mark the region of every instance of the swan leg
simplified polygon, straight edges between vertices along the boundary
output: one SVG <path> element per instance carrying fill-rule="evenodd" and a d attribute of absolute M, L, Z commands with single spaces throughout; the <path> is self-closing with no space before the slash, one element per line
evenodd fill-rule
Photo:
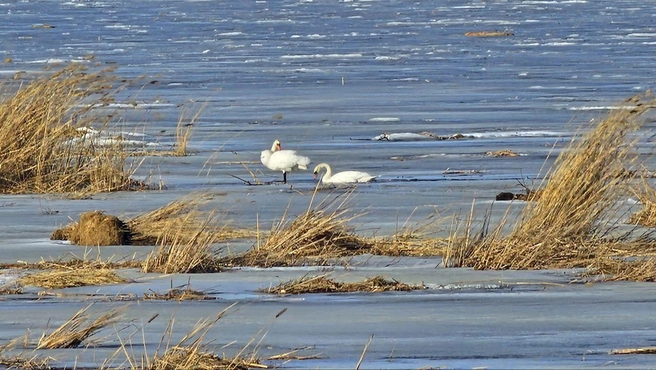
<path fill-rule="evenodd" d="M 286 179 L 286 171 L 283 171 L 283 184 L 286 184 L 287 180 Z"/>

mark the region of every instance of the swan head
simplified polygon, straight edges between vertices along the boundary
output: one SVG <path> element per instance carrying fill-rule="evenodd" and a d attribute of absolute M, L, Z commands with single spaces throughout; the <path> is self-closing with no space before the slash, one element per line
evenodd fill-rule
<path fill-rule="evenodd" d="M 282 150 L 281 146 L 281 142 L 280 141 L 276 139 L 273 143 L 271 149 L 272 152 L 278 151 Z"/>
<path fill-rule="evenodd" d="M 313 171 L 313 175 L 314 179 L 316 179 L 321 169 L 324 168 L 328 171 L 326 172 L 330 171 L 328 165 L 324 163 L 323 163 L 316 165 Z"/>

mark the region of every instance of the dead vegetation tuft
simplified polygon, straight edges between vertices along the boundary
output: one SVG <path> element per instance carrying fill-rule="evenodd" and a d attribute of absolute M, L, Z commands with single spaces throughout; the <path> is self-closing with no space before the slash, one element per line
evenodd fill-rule
<path fill-rule="evenodd" d="M 80 214 L 80 220 L 60 229 L 55 230 L 51 236 L 51 240 L 68 240 L 77 245 L 88 246 L 96 246 L 125 245 L 130 244 L 131 234 L 126 224 L 116 216 L 108 215 L 101 211 L 92 211 Z"/>
<path fill-rule="evenodd" d="M 615 221 L 618 202 L 628 189 L 624 185 L 633 178 L 625 169 L 635 167 L 636 156 L 631 150 L 634 144 L 630 135 L 640 127 L 641 122 L 640 115 L 655 105 L 653 101 L 643 101 L 646 97 L 641 96 L 626 101 L 634 106 L 630 109 L 623 107 L 614 109 L 590 131 L 579 140 L 573 140 L 557 159 L 552 173 L 537 200 L 527 204 L 519 220 L 508 236 L 501 235 L 506 218 L 501 221 L 499 226 L 491 228 L 485 222 L 479 234 L 472 231 L 472 215 L 460 230 L 451 237 L 451 246 L 446 257 L 448 266 L 467 266 L 479 269 L 536 269 L 554 267 L 587 267 L 599 258 L 606 259 L 613 254 L 613 247 L 620 241 L 608 239 L 608 234 Z"/>
<path fill-rule="evenodd" d="M 467 32 L 466 31 L 465 36 L 472 37 L 504 37 L 513 36 L 513 33 L 508 31 L 470 31 L 472 32 Z"/>
<path fill-rule="evenodd" d="M 90 266 L 82 268 L 63 268 L 37 273 L 29 274 L 20 279 L 21 284 L 35 286 L 48 289 L 58 289 L 94 285 L 103 285 L 125 283 L 130 281 L 119 276 L 114 269 L 106 268 L 98 268 Z"/>
<path fill-rule="evenodd" d="M 408 291 L 426 289 L 421 285 L 411 285 L 399 282 L 393 279 L 386 279 L 380 276 L 369 278 L 361 282 L 338 282 L 327 277 L 327 275 L 311 276 L 306 275 L 298 279 L 289 281 L 272 288 L 260 289 L 260 292 L 276 294 L 294 294 L 317 293 L 337 293 L 360 292 L 366 292 L 373 293 L 391 291 Z"/>
<path fill-rule="evenodd" d="M 80 219 L 54 231 L 51 236 L 51 240 L 68 240 L 74 244 L 87 246 L 128 245 L 152 245 L 180 243 L 189 243 L 202 237 L 216 242 L 231 239 L 244 238 L 252 235 L 248 231 L 231 227 L 230 222 L 224 219 L 219 219 L 219 211 L 206 211 L 201 208 L 209 202 L 209 194 L 193 193 L 155 210 L 139 215 L 132 219 L 124 221 L 113 215 L 108 215 L 101 211 L 92 211 L 81 214 Z M 199 236 L 198 232 L 199 228 L 203 229 Z"/>
<path fill-rule="evenodd" d="M 219 272 L 220 268 L 217 262 L 217 254 L 212 248 L 217 242 L 236 235 L 228 226 L 218 226 L 226 223 L 220 221 L 220 214 L 215 210 L 206 212 L 199 209 L 202 204 L 202 197 L 195 194 L 180 201 L 176 201 L 154 212 L 138 217 L 132 221 L 133 228 L 143 235 L 149 235 L 157 237 L 157 247 L 148 256 L 142 266 L 142 272 L 183 273 L 198 273 Z"/>
<path fill-rule="evenodd" d="M 642 206 L 640 210 L 630 216 L 629 223 L 653 228 L 656 227 L 656 190 L 647 181 L 643 179 L 641 188 L 633 191 Z"/>
<path fill-rule="evenodd" d="M 146 300 L 175 300 L 179 301 L 190 300 L 204 300 L 211 299 L 209 296 L 202 292 L 191 289 L 189 281 L 184 289 L 174 288 L 171 280 L 171 287 L 168 291 L 164 293 L 160 293 L 150 290 L 150 293 L 144 293 L 143 298 Z"/>
<path fill-rule="evenodd" d="M 314 207 L 311 200 L 308 210 L 291 221 L 288 218 L 287 209 L 279 222 L 275 223 L 268 237 L 261 244 L 259 238 L 257 245 L 243 255 L 224 259 L 221 262 L 228 265 L 266 267 L 281 266 L 293 266 L 302 264 L 323 265 L 333 260 L 365 253 L 370 250 L 370 245 L 363 239 L 354 234 L 348 224 L 355 216 L 346 216 L 348 211 L 345 206 L 350 193 L 344 195 L 327 198 Z"/>
<path fill-rule="evenodd" d="M 23 294 L 23 286 L 18 282 L 12 282 L 2 285 L 0 285 L 0 295 L 16 295 Z"/>
<path fill-rule="evenodd" d="M 68 320 L 50 334 L 43 333 L 36 346 L 37 349 L 73 348 L 77 347 L 94 334 L 102 329 L 115 323 L 121 315 L 122 309 L 113 309 L 99 316 L 92 320 L 92 315 L 87 312 L 92 305 L 88 305 L 77 312 Z"/>
<path fill-rule="evenodd" d="M 50 357 L 44 357 L 36 355 L 32 355 L 31 357 L 25 357 L 21 355 L 17 355 L 9 357 L 0 356 L 0 367 L 8 369 L 15 369 L 38 370 L 47 370 L 54 369 L 50 365 L 54 358 Z"/>
<path fill-rule="evenodd" d="M 112 120 L 112 116 L 94 108 L 112 101 L 112 95 L 121 87 L 113 87 L 117 79 L 111 74 L 112 70 L 89 71 L 83 66 L 75 63 L 55 73 L 45 74 L 18 86 L 6 81 L 0 85 L 0 164 L 0 193 L 92 193 L 104 191 L 132 190 L 146 186 L 141 182 L 130 179 L 135 170 L 127 165 L 128 152 L 122 145 L 100 146 L 82 130 L 91 126 L 104 127 Z"/>
<path fill-rule="evenodd" d="M 489 151 L 485 154 L 491 157 L 514 157 L 519 156 L 519 154 L 509 149 L 504 149 L 502 150 L 493 151 Z"/>
<path fill-rule="evenodd" d="M 116 269 L 130 267 L 134 267 L 141 262 L 133 260 L 118 262 L 104 261 L 99 258 L 97 259 L 80 258 L 74 256 L 71 258 L 62 258 L 50 261 L 43 260 L 37 263 L 29 264 L 15 264 L 7 267 L 30 269 L 46 270 L 43 272 L 29 274 L 23 277 L 19 280 L 19 284 L 35 286 L 48 289 L 58 289 L 82 286 L 116 284 L 130 282 L 116 273 Z"/>
<path fill-rule="evenodd" d="M 212 353 L 205 343 L 205 338 L 208 332 L 234 305 L 234 304 L 221 311 L 214 319 L 203 319 L 198 321 L 193 329 L 188 333 L 175 345 L 169 345 L 170 339 L 173 333 L 173 320 L 170 320 L 162 340 L 168 337 L 167 343 L 163 353 L 159 353 L 160 347 L 152 358 L 147 358 L 142 361 L 146 362 L 139 368 L 153 370 L 206 369 L 245 370 L 255 368 L 268 368 L 268 366 L 260 364 L 258 360 L 253 356 L 246 358 L 242 356 L 243 349 L 236 357 L 232 358 L 221 357 Z M 138 364 L 133 358 L 130 362 L 133 366 Z"/>

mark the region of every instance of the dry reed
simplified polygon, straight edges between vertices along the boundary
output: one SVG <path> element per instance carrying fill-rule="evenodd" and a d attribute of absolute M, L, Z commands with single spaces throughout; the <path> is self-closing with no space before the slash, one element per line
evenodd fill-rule
<path fill-rule="evenodd" d="M 639 348 L 632 348 L 616 349 L 609 351 L 609 354 L 616 355 L 625 355 L 629 354 L 633 355 L 638 354 L 656 354 L 656 347 L 643 347 Z"/>
<path fill-rule="evenodd" d="M 143 299 L 148 300 L 175 300 L 179 301 L 190 300 L 203 300 L 210 299 L 210 297 L 200 291 L 192 290 L 189 281 L 186 285 L 185 289 L 173 288 L 171 280 L 171 287 L 168 291 L 164 293 L 160 293 L 150 290 L 150 293 L 144 293 Z"/>
<path fill-rule="evenodd" d="M 110 115 L 103 116 L 95 108 L 111 101 L 112 95 L 117 89 L 112 86 L 115 80 L 108 69 L 95 72 L 86 71 L 81 65 L 71 65 L 58 72 L 40 76 L 17 87 L 7 82 L 1 84 L 0 111 L 0 165 L 2 172 L 0 179 L 0 193 L 90 193 L 102 191 L 129 190 L 144 185 L 130 178 L 135 169 L 129 171 L 126 165 L 127 153 L 120 144 L 108 147 L 97 146 L 78 129 L 91 126 L 105 127 L 111 119 Z"/>
<path fill-rule="evenodd" d="M 642 208 L 638 211 L 630 216 L 629 223 L 636 225 L 640 225 L 653 228 L 656 227 L 656 190 L 643 177 L 642 186 L 638 189 L 633 189 L 634 194 L 642 205 Z"/>
<path fill-rule="evenodd" d="M 73 244 L 87 246 L 95 246 L 124 245 L 131 244 L 131 233 L 126 224 L 116 216 L 107 215 L 100 211 L 92 211 L 81 214 L 79 222 L 74 222 L 62 228 L 55 230 L 51 236 L 51 240 L 68 240 Z"/>
<path fill-rule="evenodd" d="M 144 244 L 153 245 L 160 244 L 185 243 L 198 238 L 198 229 L 202 228 L 202 238 L 211 240 L 215 242 L 252 236 L 251 232 L 230 226 L 231 222 L 224 218 L 218 216 L 224 215 L 217 210 L 207 211 L 203 209 L 211 200 L 211 194 L 194 192 L 171 202 L 162 207 L 135 217 L 126 222 L 132 234 L 131 239 L 133 244 Z"/>
<path fill-rule="evenodd" d="M 50 357 L 42 357 L 37 355 L 33 355 L 28 358 L 21 355 L 17 355 L 9 357 L 0 356 L 0 366 L 4 369 L 13 369 L 36 370 L 49 370 L 55 368 L 50 365 L 54 358 Z"/>
<path fill-rule="evenodd" d="M 91 314 L 87 312 L 92 305 L 88 305 L 77 312 L 72 317 L 50 334 L 43 333 L 36 346 L 36 349 L 73 348 L 78 346 L 84 341 L 102 329 L 115 323 L 121 315 L 122 310 L 118 309 L 113 309 L 91 320 Z"/>
<path fill-rule="evenodd" d="M 333 197 L 327 197 L 314 208 L 312 203 L 314 196 L 307 211 L 290 221 L 288 217 L 289 208 L 286 209 L 280 221 L 275 223 L 268 237 L 260 245 L 260 241 L 244 255 L 223 259 L 222 263 L 230 265 L 268 267 L 277 266 L 292 266 L 302 264 L 324 265 L 335 259 L 366 253 L 370 247 L 365 240 L 353 234 L 348 222 L 358 216 L 346 216 L 348 211 L 345 206 L 351 193 L 347 193 Z"/>
<path fill-rule="evenodd" d="M 391 291 L 408 291 L 425 289 L 425 287 L 420 285 L 411 285 L 399 282 L 393 279 L 386 279 L 380 276 L 369 278 L 361 282 L 338 282 L 327 277 L 327 275 L 311 276 L 306 275 L 301 278 L 282 283 L 275 287 L 262 289 L 259 290 L 260 292 L 278 294 L 295 294 L 318 293 L 337 293 L 360 292 L 366 292 L 373 293 Z"/>
<path fill-rule="evenodd" d="M 253 368 L 268 368 L 267 366 L 260 364 L 256 358 L 252 357 L 248 359 L 238 356 L 231 359 L 219 356 L 211 353 L 205 344 L 205 337 L 209 331 L 234 305 L 234 304 L 221 311 L 214 319 L 203 319 L 198 321 L 193 329 L 188 333 L 175 345 L 171 346 L 167 345 L 162 354 L 159 354 L 160 347 L 152 358 L 145 358 L 143 366 L 138 366 L 132 361 L 132 368 L 140 368 L 148 370 L 189 370 L 193 369 L 210 370 L 218 369 L 235 370 L 245 370 Z M 171 319 L 162 340 L 166 337 L 170 338 L 172 336 L 173 324 L 173 320 Z"/>
<path fill-rule="evenodd" d="M 0 295 L 14 295 L 23 294 L 23 286 L 18 282 L 12 282 L 2 285 L 0 285 Z"/>
<path fill-rule="evenodd" d="M 26 275 L 19 280 L 19 284 L 31 285 L 48 289 L 57 289 L 93 285 L 101 285 L 123 283 L 130 281 L 119 276 L 115 270 L 119 268 L 130 268 L 134 267 L 140 262 L 133 260 L 128 260 L 121 262 L 102 261 L 99 256 L 97 259 L 88 259 L 86 253 L 83 259 L 76 256 L 66 259 L 62 258 L 50 261 L 42 260 L 37 263 L 27 264 L 15 264 L 10 267 L 20 267 L 26 269 L 48 270 L 41 273 L 34 273 Z"/>
<path fill-rule="evenodd" d="M 187 148 L 190 140 L 194 125 L 196 121 L 202 112 L 202 108 L 196 111 L 188 120 L 185 117 L 185 111 L 183 110 L 180 115 L 176 127 L 176 141 L 173 153 L 174 156 L 187 156 Z"/>
<path fill-rule="evenodd" d="M 464 236 L 462 230 L 451 237 L 452 246 L 447 257 L 447 266 L 469 266 L 478 269 L 534 269 L 552 267 L 585 267 L 597 258 L 611 254 L 608 243 L 604 239 L 612 226 L 607 220 L 613 220 L 618 202 L 627 189 L 621 184 L 632 179 L 625 169 L 635 165 L 636 156 L 630 152 L 634 144 L 629 136 L 640 127 L 640 115 L 653 106 L 653 102 L 642 102 L 643 97 L 636 97 L 627 101 L 634 109 L 619 108 L 614 109 L 590 131 L 579 140 L 573 140 L 557 159 L 552 174 L 535 202 L 527 204 L 520 219 L 508 236 L 502 236 L 506 216 L 497 227 L 489 231 L 487 221 L 482 225 L 480 234 L 472 235 L 472 214 L 464 227 Z"/>
<path fill-rule="evenodd" d="M 116 274 L 115 270 L 106 268 L 97 268 L 88 266 L 84 268 L 66 269 L 53 270 L 39 273 L 29 274 L 20 279 L 21 284 L 35 286 L 48 289 L 56 289 L 94 285 L 103 285 L 123 283 L 129 282 L 129 280 L 123 278 Z"/>

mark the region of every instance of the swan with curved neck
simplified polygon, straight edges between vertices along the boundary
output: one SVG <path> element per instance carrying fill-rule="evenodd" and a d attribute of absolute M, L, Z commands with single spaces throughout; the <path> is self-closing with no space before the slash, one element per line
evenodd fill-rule
<path fill-rule="evenodd" d="M 261 152 L 261 162 L 268 168 L 275 171 L 282 171 L 283 175 L 283 183 L 287 183 L 287 173 L 298 170 L 307 170 L 307 166 L 312 162 L 309 158 L 295 153 L 297 152 L 293 150 L 283 150 L 279 140 L 275 140 L 270 150 L 265 150 Z"/>
<path fill-rule="evenodd" d="M 364 183 L 373 181 L 376 177 L 369 174 L 365 172 L 357 171 L 344 171 L 333 174 L 330 166 L 326 163 L 319 163 L 314 169 L 314 178 L 316 178 L 321 170 L 325 168 L 325 172 L 321 178 L 320 182 L 330 184 L 341 184 Z"/>

